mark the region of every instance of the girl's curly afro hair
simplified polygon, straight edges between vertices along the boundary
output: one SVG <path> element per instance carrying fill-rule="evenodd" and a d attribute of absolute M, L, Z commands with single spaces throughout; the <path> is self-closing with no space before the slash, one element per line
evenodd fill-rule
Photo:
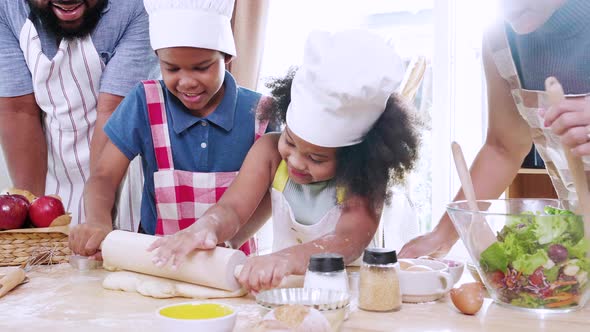
<path fill-rule="evenodd" d="M 347 195 L 355 195 L 366 197 L 373 208 L 381 208 L 384 203 L 389 201 L 391 195 L 389 188 L 394 184 L 401 183 L 408 172 L 413 169 L 418 156 L 419 140 L 419 122 L 413 112 L 413 108 L 402 100 L 397 94 L 392 94 L 388 100 L 383 113 L 361 143 L 355 145 L 340 148 L 337 153 L 337 167 L 335 178 L 338 186 L 345 188 Z M 276 122 L 284 124 L 286 120 L 286 113 L 290 102 L 292 81 L 298 68 L 291 67 L 285 77 L 273 78 L 265 84 L 271 91 L 274 101 L 271 108 L 265 117 Z"/>

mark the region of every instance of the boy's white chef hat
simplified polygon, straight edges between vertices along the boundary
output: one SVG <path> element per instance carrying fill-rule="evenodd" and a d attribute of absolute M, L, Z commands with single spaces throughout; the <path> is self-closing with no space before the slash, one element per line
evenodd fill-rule
<path fill-rule="evenodd" d="M 171 47 L 195 47 L 216 50 L 234 56 L 236 55 L 235 45 L 230 22 L 232 16 L 235 0 L 144 0 L 144 5 L 149 16 L 149 29 L 151 45 L 154 50 Z"/>
<path fill-rule="evenodd" d="M 404 71 L 401 59 L 390 45 L 378 35 L 364 30 L 350 30 L 332 34 L 327 32 L 315 31 L 310 34 L 305 45 L 303 63 L 295 75 L 291 90 L 291 100 L 286 117 L 287 125 L 297 136 L 310 143 L 325 147 L 340 147 L 353 145 L 361 142 L 384 111 L 388 99 L 398 86 L 403 77 Z"/>

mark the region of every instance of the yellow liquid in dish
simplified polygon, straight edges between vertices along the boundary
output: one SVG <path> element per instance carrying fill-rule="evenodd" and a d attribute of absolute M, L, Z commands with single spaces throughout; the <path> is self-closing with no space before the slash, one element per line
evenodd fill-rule
<path fill-rule="evenodd" d="M 161 315 L 169 318 L 193 320 L 212 319 L 227 316 L 233 313 L 233 310 L 225 306 L 214 304 L 180 304 L 182 305 L 173 306 L 160 310 Z"/>

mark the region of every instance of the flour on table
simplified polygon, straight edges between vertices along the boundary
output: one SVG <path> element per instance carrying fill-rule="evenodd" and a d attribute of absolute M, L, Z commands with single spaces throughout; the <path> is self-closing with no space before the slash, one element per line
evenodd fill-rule
<path fill-rule="evenodd" d="M 118 290 L 129 292 L 136 292 L 144 296 L 156 298 L 163 298 L 182 297 L 203 299 L 218 298 L 228 298 L 244 296 L 247 292 L 242 289 L 232 292 L 189 283 L 132 272 L 126 271 L 117 271 L 109 274 L 104 280 L 102 285 L 105 289 Z"/>

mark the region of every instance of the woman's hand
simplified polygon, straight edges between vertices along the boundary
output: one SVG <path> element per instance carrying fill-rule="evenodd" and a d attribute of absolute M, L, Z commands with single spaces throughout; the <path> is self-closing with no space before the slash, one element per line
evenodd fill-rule
<path fill-rule="evenodd" d="M 258 292 L 262 290 L 274 288 L 278 287 L 284 278 L 292 274 L 295 270 L 295 264 L 297 260 L 295 258 L 283 253 L 277 253 L 261 256 L 257 256 L 248 258 L 241 271 L 238 277 L 239 283 L 248 291 Z"/>
<path fill-rule="evenodd" d="M 153 263 L 159 267 L 166 265 L 168 261 L 172 260 L 172 268 L 176 269 L 181 266 L 190 252 L 197 249 L 213 249 L 217 246 L 218 238 L 214 226 L 201 219 L 191 226 L 172 235 L 165 236 L 155 241 L 148 247 L 148 251 L 152 251 L 158 249 L 153 259 Z"/>
<path fill-rule="evenodd" d="M 556 107 L 552 107 L 541 113 L 544 119 L 544 126 L 550 128 L 552 132 L 560 137 L 562 144 L 571 149 L 573 154 L 579 156 L 590 155 L 590 102 L 584 97 L 578 98 L 571 98 L 564 100 Z"/>
<path fill-rule="evenodd" d="M 445 222 L 445 217 L 433 231 L 417 237 L 413 239 L 403 246 L 399 254 L 399 257 L 404 258 L 414 258 L 422 256 L 443 257 L 447 254 L 458 239 L 458 235 L 453 226 L 452 225 L 448 226 Z M 448 224 L 451 224 L 450 220 L 448 220 Z"/>

